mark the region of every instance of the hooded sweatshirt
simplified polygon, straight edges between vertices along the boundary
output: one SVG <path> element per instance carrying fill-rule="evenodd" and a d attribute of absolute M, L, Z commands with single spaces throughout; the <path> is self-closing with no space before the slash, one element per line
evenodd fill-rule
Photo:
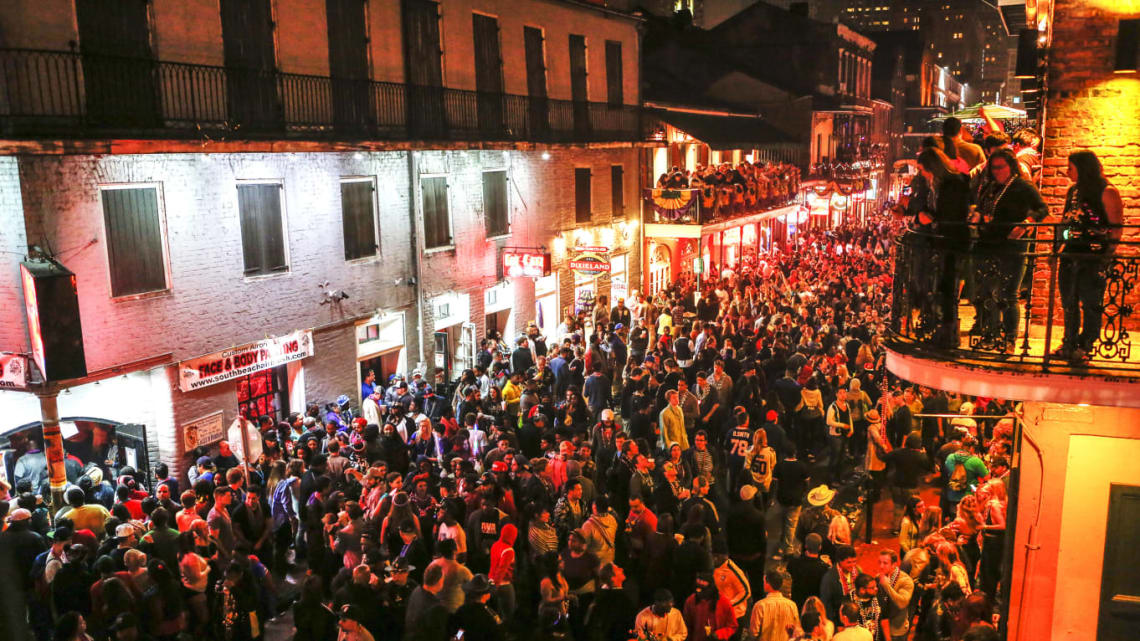
<path fill-rule="evenodd" d="M 499 538 L 492 546 L 490 555 L 491 561 L 489 577 L 495 584 L 500 585 L 510 584 L 514 577 L 515 555 L 514 545 L 516 541 L 518 531 L 515 525 L 508 523 L 503 526 Z"/>

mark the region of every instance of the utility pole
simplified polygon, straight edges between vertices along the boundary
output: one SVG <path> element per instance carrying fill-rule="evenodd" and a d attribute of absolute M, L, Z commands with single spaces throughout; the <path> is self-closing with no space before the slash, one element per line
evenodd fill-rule
<path fill-rule="evenodd" d="M 57 402 L 59 391 L 58 387 L 51 383 L 45 382 L 36 393 L 40 402 L 42 430 L 44 443 L 44 450 L 49 472 L 52 515 L 64 506 L 64 498 L 63 494 L 67 481 L 66 477 L 65 458 L 62 435 L 59 424 L 59 415 Z"/>

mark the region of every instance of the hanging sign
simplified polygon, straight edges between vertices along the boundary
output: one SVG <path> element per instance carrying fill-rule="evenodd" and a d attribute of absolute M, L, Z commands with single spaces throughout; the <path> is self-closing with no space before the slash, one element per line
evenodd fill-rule
<path fill-rule="evenodd" d="M 299 330 L 283 336 L 272 338 L 233 348 L 217 353 L 180 362 L 178 366 L 180 390 L 187 392 L 309 357 L 314 353 L 312 330 Z"/>
<path fill-rule="evenodd" d="M 521 277 L 538 278 L 549 275 L 551 267 L 551 254 L 547 253 L 524 251 L 503 251 L 503 262 L 504 274 L 508 277 Z"/>
<path fill-rule="evenodd" d="M 25 355 L 0 353 L 0 389 L 17 390 L 27 389 L 28 367 L 28 360 Z"/>
<path fill-rule="evenodd" d="M 592 276 L 604 273 L 609 273 L 612 267 L 610 262 L 600 256 L 592 254 L 584 254 L 569 261 L 570 269 L 583 275 Z"/>
<path fill-rule="evenodd" d="M 184 449 L 188 452 L 201 445 L 207 445 L 222 440 L 224 436 L 224 426 L 223 411 L 219 410 L 211 415 L 186 423 L 182 425 L 184 444 Z"/>

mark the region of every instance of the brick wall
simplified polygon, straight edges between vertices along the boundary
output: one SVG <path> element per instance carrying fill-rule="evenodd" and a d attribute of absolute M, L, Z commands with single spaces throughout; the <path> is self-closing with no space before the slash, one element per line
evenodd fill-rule
<path fill-rule="evenodd" d="M 454 248 L 424 253 L 421 272 L 425 300 L 446 292 L 468 293 L 470 300 L 470 321 L 475 324 L 477 340 L 485 336 L 484 290 L 500 282 L 498 261 L 503 247 L 544 247 L 553 252 L 555 236 L 573 236 L 573 230 L 606 228 L 625 220 L 638 220 L 638 156 L 636 148 L 620 147 L 607 149 L 563 148 L 541 151 L 424 151 L 416 152 L 418 175 L 447 175 Z M 486 237 L 482 198 L 482 171 L 493 169 L 507 169 L 511 234 L 494 240 Z M 587 224 L 575 223 L 574 168 L 592 168 L 592 220 Z M 514 279 L 514 329 L 520 332 L 535 315 L 534 282 L 530 279 Z M 614 216 L 611 211 L 611 165 L 623 164 L 626 216 Z M 573 274 L 565 268 L 566 254 L 555 254 L 553 267 L 559 274 L 560 308 L 573 304 L 574 291 Z M 638 243 L 635 234 L 628 242 L 627 279 L 633 289 L 640 280 Z M 423 341 L 430 346 L 435 328 L 431 306 L 424 307 Z M 418 215 L 417 241 L 422 245 L 422 210 Z M 608 278 L 599 281 L 599 293 L 609 293 Z"/>
<path fill-rule="evenodd" d="M 20 189 L 17 160 L 13 157 L 0 158 L 0 311 L 0 351 L 26 352 L 30 349 L 28 343 L 19 263 L 25 256 L 27 249 L 25 230 L 23 222 L 23 201 Z"/>
<path fill-rule="evenodd" d="M 406 154 L 398 152 L 379 153 L 275 154 L 171 154 L 111 156 L 25 157 L 19 160 L 29 242 L 54 249 L 63 264 L 76 273 L 89 371 L 167 353 L 176 361 L 301 328 L 319 327 L 349 319 L 367 317 L 378 308 L 395 309 L 412 303 L 411 288 L 392 286 L 389 275 L 409 272 L 407 177 Z M 160 183 L 169 248 L 171 289 L 166 293 L 134 300 L 111 299 L 99 185 L 121 183 Z M 284 201 L 290 272 L 259 278 L 244 278 L 236 186 L 238 180 L 281 181 Z M 345 176 L 377 176 L 382 255 L 372 260 L 344 261 L 339 179 Z M 349 300 L 321 306 L 320 282 L 349 293 Z M 19 308 L 0 308 L 0 325 L 19 324 Z M 19 257 L 5 254 L 2 262 L 10 267 Z"/>
<path fill-rule="evenodd" d="M 1061 213 L 1070 182 L 1067 177 L 1067 157 L 1073 151 L 1088 149 L 1094 151 L 1102 161 L 1107 179 L 1119 189 L 1124 202 L 1126 224 L 1140 224 L 1140 174 L 1137 167 L 1140 156 L 1140 78 L 1135 74 L 1115 74 L 1113 70 L 1119 19 L 1140 17 L 1140 7 L 1129 8 L 1098 0 L 1056 0 L 1054 4 L 1052 43 L 1049 52 L 1043 154 L 1042 192 L 1054 215 Z M 1044 318 L 1049 271 L 1039 260 L 1034 303 L 1036 317 Z M 1125 236 L 1134 241 L 1140 239 L 1135 230 L 1129 230 Z M 1060 323 L 1061 310 L 1058 302 L 1054 319 Z"/>

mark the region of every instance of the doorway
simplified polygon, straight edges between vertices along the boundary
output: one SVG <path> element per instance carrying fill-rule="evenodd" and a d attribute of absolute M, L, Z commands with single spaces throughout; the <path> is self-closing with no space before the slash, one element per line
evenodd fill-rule
<path fill-rule="evenodd" d="M 289 406 L 288 397 L 288 388 L 287 365 L 283 365 L 253 373 L 237 379 L 238 411 L 246 410 L 246 416 L 253 421 L 262 416 L 268 416 L 276 420 L 282 420 Z"/>

